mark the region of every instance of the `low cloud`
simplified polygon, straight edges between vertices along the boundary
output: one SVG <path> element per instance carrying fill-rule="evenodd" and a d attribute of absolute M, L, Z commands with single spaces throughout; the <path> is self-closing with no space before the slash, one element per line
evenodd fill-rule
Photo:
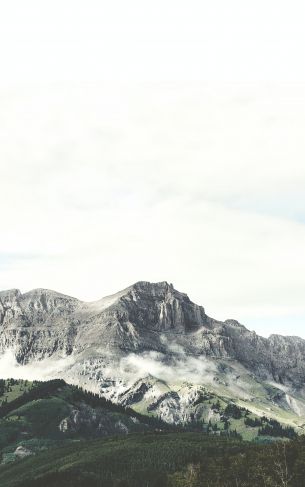
<path fill-rule="evenodd" d="M 132 381 L 149 376 L 152 376 L 167 383 L 172 384 L 184 382 L 190 382 L 196 384 L 206 384 L 212 382 L 216 372 L 216 366 L 204 357 L 197 358 L 184 355 L 180 355 L 173 358 L 169 361 L 168 357 L 163 354 L 156 352 L 146 352 L 140 355 L 132 353 L 120 360 L 119 375 L 128 381 Z"/>
<path fill-rule="evenodd" d="M 6 379 L 11 378 L 29 380 L 47 380 L 63 376 L 62 371 L 71 366 L 74 362 L 72 356 L 60 359 L 51 358 L 47 358 L 41 361 L 34 361 L 25 365 L 19 365 L 12 350 L 7 350 L 0 358 L 0 375 L 2 379 Z"/>

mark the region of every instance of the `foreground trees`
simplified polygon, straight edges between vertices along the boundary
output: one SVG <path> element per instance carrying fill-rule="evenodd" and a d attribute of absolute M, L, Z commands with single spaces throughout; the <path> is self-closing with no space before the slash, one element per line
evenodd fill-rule
<path fill-rule="evenodd" d="M 305 437 L 267 444 L 246 443 L 236 438 L 213 437 L 198 433 L 163 433 L 136 434 L 121 438 L 113 438 L 75 443 L 63 448 L 53 449 L 10 465 L 0 466 L 0 483 L 1 487 L 101 487 L 305 487 Z"/>

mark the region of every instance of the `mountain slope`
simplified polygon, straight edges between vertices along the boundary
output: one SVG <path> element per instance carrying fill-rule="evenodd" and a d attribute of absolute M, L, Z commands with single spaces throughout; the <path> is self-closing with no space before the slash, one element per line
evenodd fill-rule
<path fill-rule="evenodd" d="M 160 416 L 167 422 L 218 421 L 219 417 L 211 408 L 211 404 L 201 398 L 211 396 L 219 399 L 224 408 L 232 401 L 257 415 L 272 417 L 301 431 L 305 422 L 305 341 L 297 337 L 283 337 L 274 335 L 267 339 L 256 335 L 234 320 L 218 321 L 206 315 L 204 308 L 193 303 L 186 294 L 179 292 L 166 282 L 157 283 L 139 282 L 125 290 L 96 302 L 88 303 L 48 290 L 39 289 L 23 294 L 16 290 L 0 292 L 0 365 L 4 363 L 11 376 L 22 377 L 35 376 L 41 378 L 59 377 L 98 393 L 118 403 L 131 406 L 140 412 Z"/>

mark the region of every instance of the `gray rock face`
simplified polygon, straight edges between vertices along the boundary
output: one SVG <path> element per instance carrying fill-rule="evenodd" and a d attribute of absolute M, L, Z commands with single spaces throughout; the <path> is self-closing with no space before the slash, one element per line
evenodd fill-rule
<path fill-rule="evenodd" d="M 139 282 L 123 291 L 95 302 L 87 303 L 49 290 L 39 289 L 23 294 L 16 290 L 0 291 L 0 357 L 9 350 L 15 356 L 17 363 L 26 367 L 34 363 L 43 365 L 48 358 L 59 364 L 56 375 L 99 392 L 112 399 L 127 405 L 137 404 L 166 418 L 169 414 L 175 421 L 180 417 L 186 418 L 192 395 L 197 396 L 190 391 L 179 394 L 177 387 L 173 391 L 173 384 L 179 384 L 185 392 L 185 383 L 206 386 L 222 394 L 253 402 L 259 387 L 263 387 L 268 400 L 269 388 L 261 383 L 273 384 L 280 391 L 281 403 L 278 407 L 283 408 L 283 400 L 301 418 L 305 412 L 305 406 L 303 402 L 305 378 L 305 341 L 297 337 L 285 337 L 274 335 L 267 339 L 259 336 L 234 320 L 220 322 L 207 316 L 203 307 L 194 304 L 187 295 L 179 292 L 166 282 L 155 283 Z M 70 358 L 67 364 L 60 362 Z"/>
<path fill-rule="evenodd" d="M 48 290 L 39 289 L 23 294 L 18 290 L 13 290 L 0 292 L 0 351 L 4 351 L 11 348 L 15 351 L 17 361 L 24 364 L 34 358 L 42 358 L 59 350 L 71 353 L 73 338 L 75 331 L 75 327 L 78 323 L 74 317 L 79 304 L 79 300 Z"/>
<path fill-rule="evenodd" d="M 85 404 L 80 404 L 77 409 L 73 409 L 68 416 L 62 419 L 59 424 L 58 427 L 61 432 L 67 433 L 79 433 L 89 437 L 89 434 L 99 437 L 102 436 L 112 435 L 116 433 L 129 433 L 129 427 L 131 431 L 135 431 L 134 425 L 140 422 L 135 418 L 122 416 L 114 421 L 114 415 L 102 409 L 95 409 Z"/>
<path fill-rule="evenodd" d="M 28 449 L 21 445 L 17 447 L 14 453 L 15 457 L 22 459 L 26 457 L 30 456 L 34 453 L 32 451 Z"/>

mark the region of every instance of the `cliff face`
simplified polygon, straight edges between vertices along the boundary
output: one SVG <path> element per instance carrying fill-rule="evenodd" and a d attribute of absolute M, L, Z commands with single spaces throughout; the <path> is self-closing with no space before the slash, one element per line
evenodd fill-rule
<path fill-rule="evenodd" d="M 184 393 L 183 401 L 177 405 L 177 390 L 172 397 L 173 384 L 182 384 L 186 392 L 185 383 L 207 387 L 227 396 L 252 401 L 258 393 L 258 388 L 263 388 L 263 397 L 268 396 L 270 387 L 277 387 L 281 402 L 284 394 L 288 395 L 285 405 L 303 414 L 303 388 L 305 381 L 305 341 L 297 337 L 285 337 L 274 335 L 267 339 L 256 335 L 234 320 L 220 322 L 207 316 L 203 307 L 194 304 L 186 295 L 175 290 L 172 285 L 165 282 L 157 283 L 139 282 L 122 291 L 95 302 L 87 303 L 49 290 L 39 289 L 23 294 L 16 290 L 0 291 L 0 358 L 8 350 L 13 353 L 18 363 L 26 367 L 32 364 L 43 367 L 44 360 L 51 359 L 58 364 L 57 375 L 100 392 L 113 400 L 127 404 L 156 404 L 156 414 L 162 414 L 162 396 L 166 405 L 164 411 L 170 407 L 175 410 L 175 417 L 187 414 L 188 406 L 197 397 L 193 390 Z M 69 366 L 60 361 L 70 357 Z"/>
<path fill-rule="evenodd" d="M 21 363 L 26 363 L 35 358 L 40 359 L 50 355 L 59 350 L 66 353 L 71 353 L 72 351 L 75 326 L 79 323 L 75 321 L 75 313 L 79 305 L 79 301 L 55 292 L 47 290 L 38 289 L 21 295 L 20 290 L 13 290 L 0 292 L 0 350 L 3 352 L 8 349 L 14 350 L 17 361 Z"/>

